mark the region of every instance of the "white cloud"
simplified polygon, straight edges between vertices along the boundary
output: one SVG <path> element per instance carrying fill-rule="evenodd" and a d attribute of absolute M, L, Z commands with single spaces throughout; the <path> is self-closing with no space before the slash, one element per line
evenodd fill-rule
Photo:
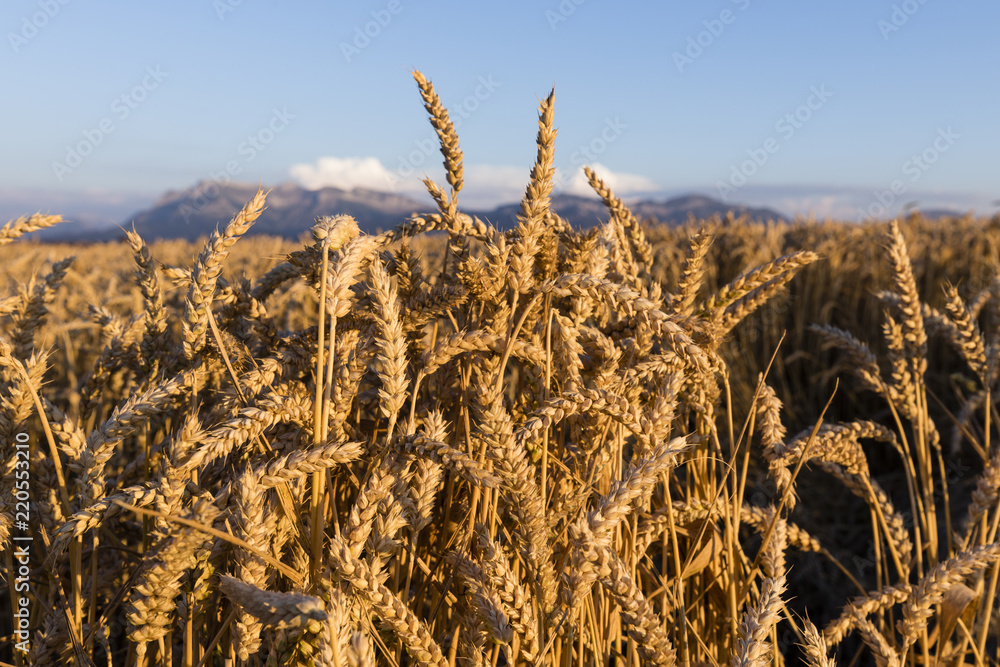
<path fill-rule="evenodd" d="M 626 173 L 615 173 L 602 164 L 594 162 L 591 166 L 593 170 L 612 190 L 618 197 L 625 197 L 632 194 L 657 192 L 661 189 L 656 182 L 642 175 Z M 556 190 L 575 195 L 596 197 L 594 190 L 589 184 L 582 167 L 578 167 L 572 173 L 557 172 L 556 185 Z"/>
<path fill-rule="evenodd" d="M 325 187 L 335 187 L 348 190 L 358 187 L 381 191 L 395 191 L 398 177 L 391 173 L 376 157 L 348 157 L 344 158 L 328 156 L 318 158 L 314 164 L 299 163 L 290 167 L 290 175 L 308 189 L 319 189 Z"/>
<path fill-rule="evenodd" d="M 290 175 L 304 187 L 314 189 L 330 186 L 348 190 L 357 187 L 402 194 L 418 198 L 426 198 L 426 190 L 421 181 L 426 175 L 443 187 L 447 187 L 441 164 L 427 164 L 425 169 L 416 169 L 405 176 L 386 168 L 377 157 L 344 157 L 324 156 L 311 163 L 295 164 L 290 169 Z M 483 164 L 464 164 L 464 186 L 459 198 L 461 207 L 480 209 L 521 201 L 530 178 L 530 167 Z M 657 192 L 661 188 L 648 177 L 635 174 L 613 172 L 600 163 L 594 163 L 591 168 L 620 196 Z M 557 168 L 554 191 L 585 196 L 596 196 L 587 182 L 582 167 L 570 172 Z"/>

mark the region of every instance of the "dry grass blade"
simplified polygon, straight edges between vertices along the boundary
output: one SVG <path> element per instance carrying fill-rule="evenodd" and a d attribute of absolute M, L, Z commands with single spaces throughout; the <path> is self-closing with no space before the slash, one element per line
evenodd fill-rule
<path fill-rule="evenodd" d="M 899 623 L 898 629 L 903 638 L 904 651 L 917 641 L 933 612 L 933 607 L 941 602 L 948 590 L 972 573 L 983 569 L 996 562 L 1000 555 L 1000 543 L 993 543 L 973 548 L 949 560 L 940 563 L 928 572 L 913 589 L 903 607 L 903 618 Z"/>
<path fill-rule="evenodd" d="M 731 661 L 732 667 L 764 667 L 768 662 L 766 656 L 770 648 L 766 641 L 772 627 L 776 623 L 781 602 L 781 597 L 785 589 L 786 582 L 783 574 L 775 578 L 765 578 L 761 585 L 760 599 L 757 604 L 746 611 L 740 623 L 739 634 Z"/>
<path fill-rule="evenodd" d="M 446 170 L 448 182 L 456 195 L 463 188 L 462 154 L 459 145 L 458 137 L 453 124 L 441 102 L 430 81 L 425 78 L 423 74 L 415 70 L 413 76 L 417 83 L 427 111 L 430 116 L 432 124 L 438 136 Z"/>
<path fill-rule="evenodd" d="M 382 414 L 388 419 L 387 436 L 391 440 L 397 418 L 406 398 L 406 391 L 409 385 L 407 374 L 406 344 L 400 319 L 400 312 L 396 288 L 392 284 L 380 260 L 376 257 L 371 266 L 372 284 L 378 306 L 376 318 L 381 333 L 375 338 L 380 350 L 379 360 L 383 369 L 381 375 L 383 388 L 379 390 Z"/>
<path fill-rule="evenodd" d="M 246 233 L 262 212 L 265 204 L 266 194 L 259 189 L 254 197 L 230 222 L 222 233 L 216 231 L 200 255 L 197 262 L 191 272 L 191 285 L 188 292 L 183 323 L 184 329 L 184 350 L 188 358 L 192 358 L 205 343 L 208 324 L 208 311 L 212 306 L 217 282 L 222 270 L 222 265 L 237 240 Z"/>
<path fill-rule="evenodd" d="M 276 629 L 297 629 L 304 628 L 313 622 L 322 622 L 326 620 L 327 615 L 323 601 L 315 597 L 298 593 L 287 593 L 264 590 L 225 574 L 220 574 L 220 586 L 223 592 L 242 610 L 258 619 L 265 626 Z"/>
<path fill-rule="evenodd" d="M 0 228 L 0 246 L 5 245 L 28 233 L 51 227 L 63 221 L 62 215 L 50 215 L 37 213 L 29 216 L 24 216 L 10 221 Z"/>

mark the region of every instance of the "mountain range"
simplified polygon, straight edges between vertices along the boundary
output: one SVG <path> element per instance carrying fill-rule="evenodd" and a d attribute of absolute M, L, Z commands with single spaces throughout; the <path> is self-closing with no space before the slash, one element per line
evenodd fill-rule
<path fill-rule="evenodd" d="M 266 208 L 252 228 L 251 233 L 296 238 L 311 228 L 319 215 L 352 214 L 364 232 L 370 233 L 393 228 L 412 214 L 432 210 L 433 206 L 402 195 L 358 188 L 347 190 L 331 187 L 309 190 L 292 183 L 285 183 L 272 188 L 268 196 Z M 218 226 L 223 227 L 254 195 L 258 185 L 233 183 L 221 185 L 211 181 L 203 181 L 188 189 L 167 192 L 149 208 L 137 212 L 121 223 L 122 228 L 134 227 L 145 240 L 181 238 L 191 240 L 208 235 Z M 669 224 L 682 224 L 692 217 L 703 219 L 733 211 L 757 220 L 785 220 L 785 216 L 773 209 L 731 205 L 702 195 L 688 195 L 663 201 L 643 200 L 630 204 L 630 209 L 639 219 L 650 219 Z M 610 214 L 599 199 L 557 193 L 551 199 L 551 208 L 575 227 L 585 228 L 607 220 Z M 96 230 L 89 226 L 59 225 L 40 235 L 43 240 L 88 241 L 109 241 L 124 238 L 124 232 L 118 227 Z M 514 227 L 520 203 L 510 203 L 487 210 L 461 209 L 503 229 Z"/>

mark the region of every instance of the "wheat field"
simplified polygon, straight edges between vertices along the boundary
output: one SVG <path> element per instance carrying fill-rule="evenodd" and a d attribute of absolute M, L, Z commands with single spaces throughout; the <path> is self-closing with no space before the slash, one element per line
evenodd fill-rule
<path fill-rule="evenodd" d="M 364 235 L 350 216 L 321 217 L 303 243 L 245 235 L 268 202 L 261 191 L 200 248 L 180 241 L 151 244 L 129 231 L 127 243 L 82 247 L 24 243 L 22 235 L 61 222 L 42 213 L 12 221 L 0 230 L 3 286 L 0 333 L 0 528 L 5 586 L 0 599 L 3 665 L 530 665 L 559 667 L 621 665 L 966 665 L 997 664 L 1000 458 L 994 390 L 1000 377 L 1000 224 L 996 221 L 754 224 L 732 217 L 671 228 L 645 226 L 589 168 L 588 181 L 611 213 L 607 224 L 576 230 L 550 209 L 556 141 L 554 92 L 539 104 L 537 150 L 516 227 L 506 232 L 459 210 L 464 160 L 453 124 L 429 80 L 413 73 L 440 144 L 448 182 L 423 182 L 439 208 L 379 235 Z"/>

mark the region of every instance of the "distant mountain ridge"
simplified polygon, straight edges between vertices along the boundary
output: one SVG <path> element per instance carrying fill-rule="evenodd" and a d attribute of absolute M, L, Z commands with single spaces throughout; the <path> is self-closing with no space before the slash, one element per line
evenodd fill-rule
<path fill-rule="evenodd" d="M 638 219 L 654 219 L 662 223 L 677 225 L 686 223 L 692 215 L 697 219 L 707 219 L 716 215 L 725 216 L 730 210 L 739 215 L 745 214 L 752 220 L 786 220 L 785 216 L 773 209 L 749 207 L 737 204 L 732 205 L 701 195 L 685 195 L 664 201 L 644 200 L 629 204 L 629 208 Z M 556 194 L 551 199 L 551 207 L 558 215 L 577 227 L 587 227 L 607 221 L 610 215 L 606 206 L 598 199 L 565 194 Z M 488 212 L 475 213 L 481 218 L 487 219 L 505 229 L 516 224 L 516 217 L 520 210 L 520 203 L 502 205 Z"/>
<path fill-rule="evenodd" d="M 251 229 L 251 233 L 295 238 L 312 227 L 317 216 L 347 214 L 354 217 L 366 232 L 392 228 L 413 212 L 424 208 L 416 201 L 400 195 L 357 188 L 349 191 L 331 187 L 314 190 L 304 189 L 292 183 L 284 183 L 270 190 L 265 209 Z M 186 190 L 169 192 L 151 208 L 137 213 L 122 226 L 134 224 L 138 233 L 146 239 L 181 238 L 192 240 L 212 233 L 217 226 L 224 226 L 256 193 L 258 185 L 235 183 L 221 186 L 213 182 L 202 182 Z"/>
<path fill-rule="evenodd" d="M 428 212 L 433 207 L 402 195 L 359 188 L 348 190 L 332 187 L 309 190 L 292 183 L 284 183 L 273 188 L 267 198 L 267 206 L 249 233 L 295 238 L 310 229 L 318 216 L 345 214 L 352 215 L 367 234 L 393 228 L 413 213 Z M 145 239 L 196 239 L 210 234 L 218 227 L 224 226 L 254 195 L 258 185 L 235 183 L 223 185 L 204 180 L 189 189 L 167 192 L 150 208 L 138 212 L 122 223 L 122 227 L 135 229 Z M 692 216 L 699 219 L 725 214 L 731 210 L 757 220 L 784 220 L 785 216 L 771 209 L 731 205 L 700 195 L 689 195 L 664 201 L 642 200 L 629 206 L 639 219 L 653 218 L 666 224 L 683 224 Z M 610 214 L 599 199 L 557 193 L 551 200 L 551 208 L 575 227 L 586 228 L 607 220 Z M 45 236 L 50 240 L 109 241 L 125 237 L 119 228 L 99 231 L 67 228 L 63 232 L 57 227 Z M 515 226 L 521 203 L 511 203 L 485 211 L 463 210 L 503 229 Z"/>

